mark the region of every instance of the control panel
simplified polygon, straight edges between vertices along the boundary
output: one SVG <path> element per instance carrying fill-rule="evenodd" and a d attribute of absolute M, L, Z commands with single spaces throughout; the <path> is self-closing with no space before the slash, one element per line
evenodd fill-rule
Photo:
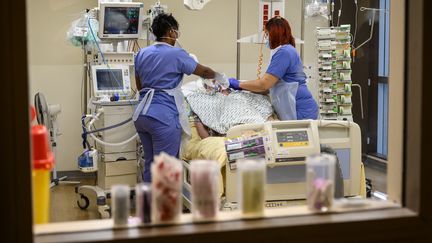
<path fill-rule="evenodd" d="M 283 0 L 260 0 L 259 5 L 259 27 L 258 31 L 259 35 L 259 41 L 261 41 L 263 37 L 263 31 L 265 27 L 265 26 L 270 19 L 276 16 L 279 16 L 284 17 L 285 13 L 285 1 Z"/>

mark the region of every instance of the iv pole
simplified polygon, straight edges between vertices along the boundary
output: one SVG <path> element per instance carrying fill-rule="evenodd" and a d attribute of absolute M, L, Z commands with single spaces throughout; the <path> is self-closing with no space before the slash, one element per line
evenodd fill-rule
<path fill-rule="evenodd" d="M 237 39 L 238 41 L 241 37 L 241 0 L 237 0 Z M 237 47 L 236 66 L 236 79 L 240 80 L 240 68 L 241 50 L 241 43 L 237 41 Z"/>

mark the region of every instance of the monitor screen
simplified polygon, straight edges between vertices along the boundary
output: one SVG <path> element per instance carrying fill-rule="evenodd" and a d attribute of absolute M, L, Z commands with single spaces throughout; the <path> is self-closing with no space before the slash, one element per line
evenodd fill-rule
<path fill-rule="evenodd" d="M 97 87 L 98 91 L 102 91 L 107 90 L 105 91 L 114 90 L 122 90 L 123 88 L 123 76 L 122 69 L 98 69 L 97 71 L 96 69 Z"/>
<path fill-rule="evenodd" d="M 131 34 L 138 34 L 139 26 L 140 7 L 105 7 L 104 23 L 103 30 L 103 34 L 126 34 L 124 35 Z"/>

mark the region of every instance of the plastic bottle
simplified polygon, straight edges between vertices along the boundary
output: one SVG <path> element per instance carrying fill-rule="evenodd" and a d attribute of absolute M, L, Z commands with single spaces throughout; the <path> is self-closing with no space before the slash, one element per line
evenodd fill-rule
<path fill-rule="evenodd" d="M 265 195 L 266 173 L 266 164 L 264 159 L 258 159 L 254 160 L 248 159 L 243 160 L 237 160 L 238 168 L 238 186 L 239 204 L 242 214 L 244 218 L 252 218 L 261 217 L 264 215 Z"/>
<path fill-rule="evenodd" d="M 159 156 L 155 156 L 154 162 L 151 166 L 152 176 L 152 207 L 151 211 L 153 223 L 170 222 L 174 222 L 180 219 L 182 203 L 182 171 L 183 169 L 181 161 L 162 152 Z"/>
<path fill-rule="evenodd" d="M 322 154 L 324 155 L 310 156 L 306 159 L 306 167 L 307 189 L 307 201 L 308 209 L 314 212 L 326 212 L 330 210 L 333 205 L 334 195 L 335 168 L 336 158 L 334 155 Z"/>
<path fill-rule="evenodd" d="M 190 162 L 191 184 L 191 189 L 192 193 L 191 197 L 192 201 L 192 212 L 194 219 L 201 220 L 208 220 L 216 218 L 217 216 L 219 204 L 218 191 L 218 173 L 220 169 L 219 165 L 217 161 L 205 160 L 195 160 Z"/>
<path fill-rule="evenodd" d="M 128 220 L 130 207 L 130 190 L 129 185 L 114 185 L 111 187 L 112 197 L 112 216 L 114 223 L 114 225 L 119 226 L 124 226 L 128 224 Z"/>
<path fill-rule="evenodd" d="M 151 221 L 151 184 L 149 183 L 141 183 L 136 185 L 136 190 L 135 188 L 136 196 L 136 216 L 139 218 L 141 223 L 150 223 Z"/>
<path fill-rule="evenodd" d="M 31 128 L 32 143 L 33 163 L 32 177 L 33 185 L 33 216 L 35 224 L 43 224 L 49 222 L 50 190 L 50 172 L 54 165 L 54 156 L 50 149 L 48 142 L 48 135 L 46 127 L 42 125 L 36 125 Z"/>

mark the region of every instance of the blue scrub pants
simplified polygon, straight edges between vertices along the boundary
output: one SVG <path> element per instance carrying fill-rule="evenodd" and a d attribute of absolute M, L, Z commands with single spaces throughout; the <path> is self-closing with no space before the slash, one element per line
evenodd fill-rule
<path fill-rule="evenodd" d="M 177 117 L 168 121 L 162 122 L 149 116 L 141 115 L 134 123 L 144 149 L 144 172 L 143 176 L 144 182 L 151 182 L 151 164 L 153 163 L 154 157 L 162 152 L 164 152 L 172 156 L 178 157 L 179 154 L 182 130 L 181 126 Z"/>

